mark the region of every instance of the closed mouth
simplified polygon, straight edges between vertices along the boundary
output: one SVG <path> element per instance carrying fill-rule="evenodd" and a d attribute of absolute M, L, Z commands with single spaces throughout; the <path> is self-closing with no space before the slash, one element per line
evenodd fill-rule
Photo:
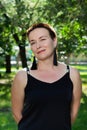
<path fill-rule="evenodd" d="M 45 49 L 43 50 L 41 50 L 36 53 L 39 54 L 45 51 Z"/>

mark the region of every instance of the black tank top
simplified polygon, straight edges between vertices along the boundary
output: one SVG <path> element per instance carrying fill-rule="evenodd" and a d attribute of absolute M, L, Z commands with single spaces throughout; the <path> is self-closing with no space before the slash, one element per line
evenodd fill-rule
<path fill-rule="evenodd" d="M 23 117 L 20 121 L 18 125 L 18 130 L 71 130 L 71 125 L 70 108 L 71 104 L 72 96 L 73 85 L 71 80 L 69 76 L 69 67 L 67 67 L 67 71 L 68 70 L 64 76 L 60 79 L 52 83 L 47 83 L 39 80 L 35 78 L 29 74 L 28 75 L 28 81 L 25 90 L 24 108 L 22 113 L 23 115 Z"/>

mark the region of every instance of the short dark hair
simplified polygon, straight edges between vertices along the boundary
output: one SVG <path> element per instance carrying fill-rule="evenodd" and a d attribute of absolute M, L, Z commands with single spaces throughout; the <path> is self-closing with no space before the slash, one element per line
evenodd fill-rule
<path fill-rule="evenodd" d="M 30 27 L 28 28 L 27 32 L 27 36 L 29 36 L 30 32 L 37 28 L 44 28 L 48 30 L 51 37 L 53 40 L 56 36 L 56 33 L 54 29 L 52 28 L 53 27 L 48 24 L 44 23 L 37 23 L 35 24 L 34 24 Z"/>

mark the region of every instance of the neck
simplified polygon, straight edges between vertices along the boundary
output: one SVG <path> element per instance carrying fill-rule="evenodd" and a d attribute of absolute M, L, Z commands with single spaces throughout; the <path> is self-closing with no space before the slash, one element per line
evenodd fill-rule
<path fill-rule="evenodd" d="M 54 67 L 53 60 L 48 59 L 48 60 L 43 61 L 39 61 L 38 64 L 38 65 L 37 69 L 40 70 L 48 71 L 54 69 Z"/>

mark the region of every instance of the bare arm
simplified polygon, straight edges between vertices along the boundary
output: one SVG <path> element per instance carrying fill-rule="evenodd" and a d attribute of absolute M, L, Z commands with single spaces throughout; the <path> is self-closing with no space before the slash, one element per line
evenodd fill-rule
<path fill-rule="evenodd" d="M 82 85 L 80 75 L 78 71 L 76 69 L 72 68 L 69 70 L 71 71 L 70 76 L 73 83 L 73 97 L 71 107 L 71 123 L 73 124 L 77 116 L 80 105 L 80 101 L 82 92 Z"/>
<path fill-rule="evenodd" d="M 24 89 L 26 85 L 27 81 L 27 76 L 25 71 L 19 71 L 16 75 L 13 82 L 11 90 L 11 96 L 12 106 L 12 110 L 14 118 L 17 123 L 21 120 L 22 116 L 22 112 L 24 99 Z"/>

